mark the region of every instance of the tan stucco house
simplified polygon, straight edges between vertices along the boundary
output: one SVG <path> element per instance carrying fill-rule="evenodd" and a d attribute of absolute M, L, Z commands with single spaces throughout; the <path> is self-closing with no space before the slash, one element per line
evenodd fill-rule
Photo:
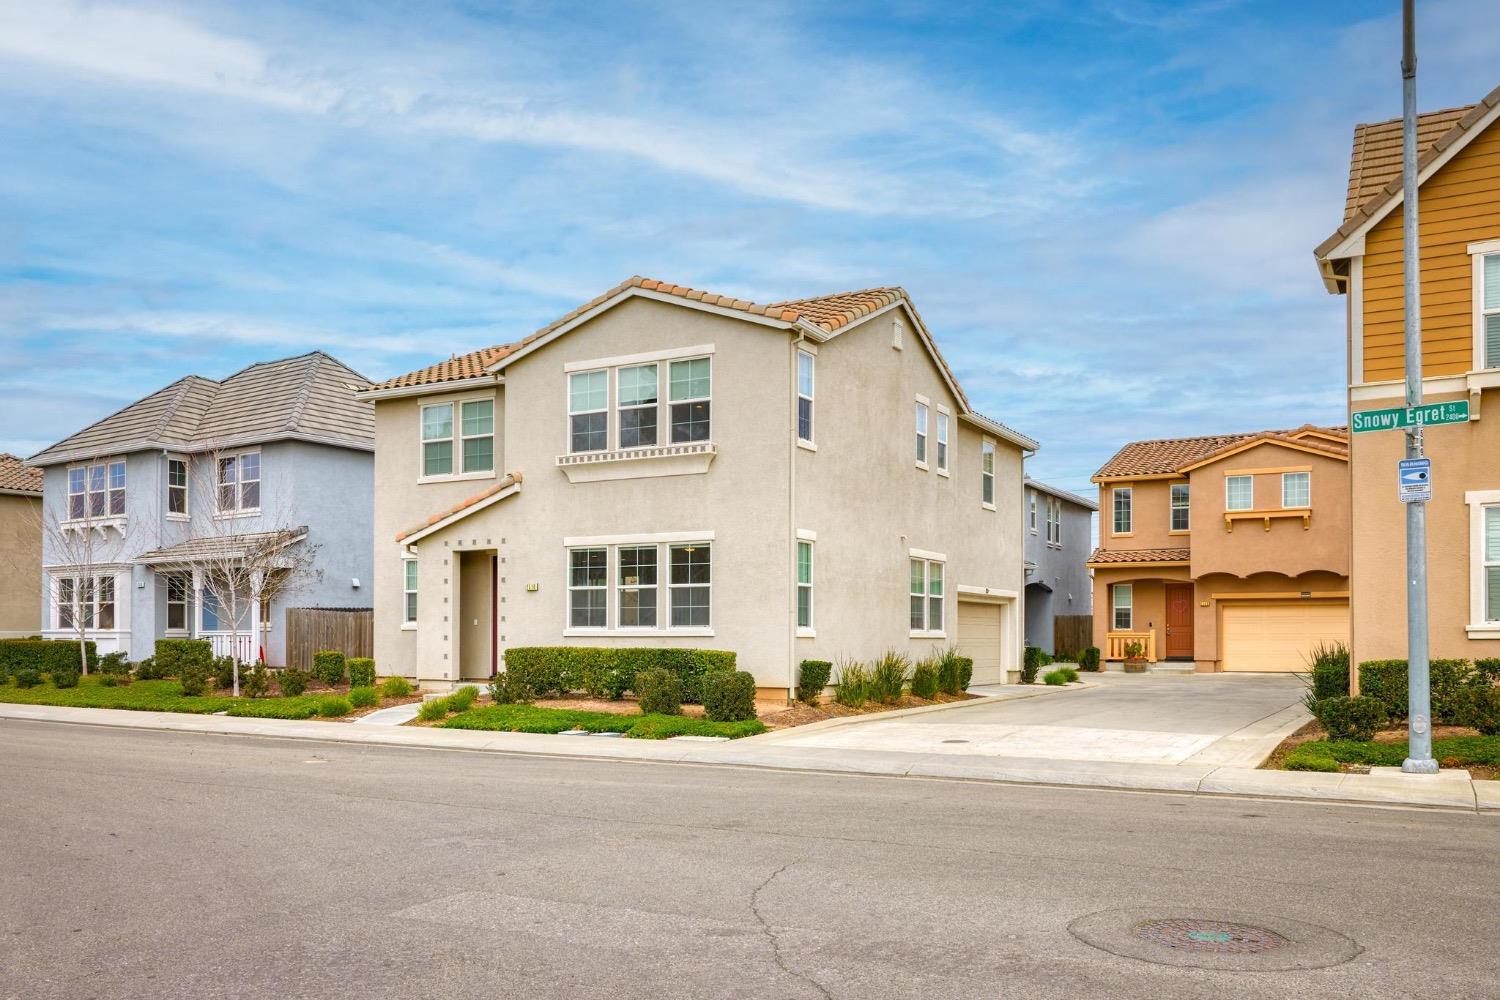
<path fill-rule="evenodd" d="M 476 350 L 379 384 L 364 395 L 376 402 L 376 653 L 381 672 L 404 673 L 436 687 L 492 676 L 508 647 L 544 645 L 682 646 L 733 650 L 766 696 L 786 695 L 802 659 L 870 658 L 889 647 L 918 655 L 955 643 L 976 659 L 975 682 L 1003 680 L 1019 666 L 1023 577 L 1022 460 L 1037 442 L 975 412 L 904 290 L 884 288 L 764 305 L 635 277 L 517 342 Z"/>
<path fill-rule="evenodd" d="M 41 575 L 43 474 L 41 470 L 25 465 L 20 457 L 0 452 L 0 637 L 17 637 L 36 634 L 41 618 L 42 596 L 38 581 Z"/>
<path fill-rule="evenodd" d="M 1500 657 L 1500 344 L 1500 93 L 1498 87 L 1476 105 L 1420 115 L 1418 122 L 1421 322 L 1423 341 L 1423 393 L 1426 402 L 1469 400 L 1470 422 L 1426 429 L 1425 450 L 1433 465 L 1433 496 L 1427 505 L 1430 653 L 1435 658 Z M 1347 310 L 1349 409 L 1353 411 L 1404 405 L 1403 230 L 1401 176 L 1401 124 L 1400 119 L 1356 126 L 1343 223 L 1315 252 L 1327 290 L 1344 296 Z M 1354 499 L 1352 529 L 1352 651 L 1354 661 L 1406 657 L 1405 514 L 1397 493 L 1397 461 L 1404 456 L 1404 436 L 1399 430 L 1354 434 L 1351 463 Z"/>
<path fill-rule="evenodd" d="M 1107 662 L 1125 659 L 1130 644 L 1139 644 L 1146 659 L 1160 663 L 1177 662 L 1199 671 L 1293 672 L 1307 669 L 1307 654 L 1320 643 L 1348 642 L 1349 506 L 1348 441 L 1345 429 L 1305 426 L 1294 430 L 1141 441 L 1126 444 L 1092 478 L 1100 487 L 1099 545 L 1088 562 L 1094 573 L 1094 637 Z"/>

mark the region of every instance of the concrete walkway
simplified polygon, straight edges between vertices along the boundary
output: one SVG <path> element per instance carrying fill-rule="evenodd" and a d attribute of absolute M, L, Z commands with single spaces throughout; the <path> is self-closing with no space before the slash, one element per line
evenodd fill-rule
<path fill-rule="evenodd" d="M 294 721 L 30 705 L 0 704 L 0 729 L 30 721 L 151 730 L 405 747 L 438 750 L 602 759 L 640 763 L 678 763 L 821 772 L 1071 786 L 1397 806 L 1419 806 L 1477 811 L 1500 817 L 1500 782 L 1471 781 L 1466 771 L 1448 772 L 1437 778 L 1381 773 L 1362 775 L 1284 772 L 1200 762 L 1172 764 L 1030 758 L 791 745 L 774 734 L 714 744 L 681 738 L 659 741 L 472 731 L 321 721 Z M 915 709 L 906 719 L 945 714 L 939 709 Z M 1073 693 L 1067 689 L 1050 689 L 1063 699 Z"/>

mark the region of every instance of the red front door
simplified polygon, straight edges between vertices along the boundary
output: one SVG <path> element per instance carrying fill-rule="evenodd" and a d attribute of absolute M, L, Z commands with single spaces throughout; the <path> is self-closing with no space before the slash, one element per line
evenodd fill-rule
<path fill-rule="evenodd" d="M 1189 583 L 1180 584 L 1172 583 L 1166 585 L 1166 624 L 1165 657 L 1191 659 L 1194 654 L 1194 624 L 1193 585 Z"/>

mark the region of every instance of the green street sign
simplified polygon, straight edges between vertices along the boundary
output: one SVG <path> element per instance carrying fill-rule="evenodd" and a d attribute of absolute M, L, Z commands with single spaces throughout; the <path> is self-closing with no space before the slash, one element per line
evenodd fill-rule
<path fill-rule="evenodd" d="M 1425 404 L 1415 407 L 1397 407 L 1355 411 L 1351 414 L 1351 430 L 1355 433 L 1402 429 L 1417 426 L 1429 426 L 1464 423 L 1470 419 L 1470 405 L 1468 400 L 1451 401 Z"/>

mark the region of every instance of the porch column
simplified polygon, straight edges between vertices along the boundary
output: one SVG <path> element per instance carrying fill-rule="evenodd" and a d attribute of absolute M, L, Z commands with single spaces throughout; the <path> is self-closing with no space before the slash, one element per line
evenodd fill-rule
<path fill-rule="evenodd" d="M 261 654 L 261 618 L 260 614 L 261 606 L 260 597 L 264 584 L 264 570 L 252 570 L 251 577 L 250 610 L 250 628 L 251 634 L 250 663 L 254 664 L 259 662 Z"/>
<path fill-rule="evenodd" d="M 202 600 L 202 575 L 199 567 L 192 566 L 192 607 L 190 613 L 190 623 L 189 628 L 191 638 L 195 639 L 199 638 Z"/>

